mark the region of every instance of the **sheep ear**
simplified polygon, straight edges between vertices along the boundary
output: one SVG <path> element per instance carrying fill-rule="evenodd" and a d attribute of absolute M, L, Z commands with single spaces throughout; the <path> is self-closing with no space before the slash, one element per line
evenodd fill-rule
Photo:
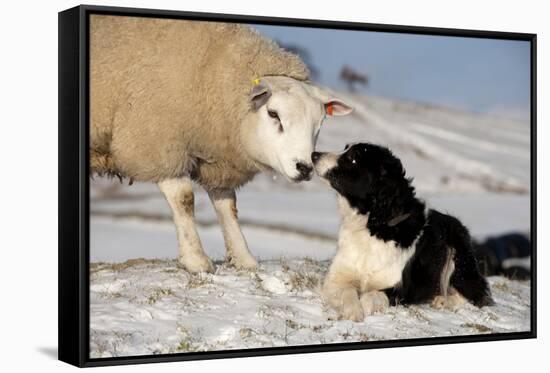
<path fill-rule="evenodd" d="M 312 85 L 312 93 L 324 104 L 327 115 L 332 116 L 342 116 L 350 114 L 353 110 L 353 108 L 342 100 L 333 96 L 332 94 Z"/>
<path fill-rule="evenodd" d="M 353 108 L 342 101 L 338 99 L 334 98 L 333 98 L 324 103 L 327 114 L 333 116 L 331 115 L 338 116 L 342 116 L 350 114 L 353 110 Z"/>
<path fill-rule="evenodd" d="M 271 89 L 267 84 L 261 81 L 254 85 L 251 91 L 250 95 L 250 99 L 253 110 L 256 111 L 268 101 L 272 94 Z"/>

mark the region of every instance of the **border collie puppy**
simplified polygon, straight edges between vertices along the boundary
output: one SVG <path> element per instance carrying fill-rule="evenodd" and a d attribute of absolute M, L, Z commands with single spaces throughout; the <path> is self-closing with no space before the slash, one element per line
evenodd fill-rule
<path fill-rule="evenodd" d="M 339 209 L 342 219 L 338 242 L 338 250 L 323 284 L 323 294 L 328 304 L 337 310 L 342 318 L 361 322 L 365 316 L 397 304 L 431 303 L 435 308 L 453 308 L 467 301 L 479 307 L 494 304 L 487 281 L 479 272 L 468 230 L 454 217 L 426 208 L 425 204 L 417 198 L 410 179 L 406 178 L 401 162 L 385 147 L 361 143 L 346 147 L 343 153 L 311 153 L 315 171 L 337 191 Z"/>

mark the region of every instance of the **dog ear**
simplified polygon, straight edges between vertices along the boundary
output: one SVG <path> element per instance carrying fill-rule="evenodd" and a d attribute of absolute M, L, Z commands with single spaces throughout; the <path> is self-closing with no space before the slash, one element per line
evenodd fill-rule
<path fill-rule="evenodd" d="M 410 185 L 410 179 L 406 179 L 403 174 L 398 175 L 394 175 L 395 172 L 404 172 L 402 169 L 393 167 L 391 171 L 387 170 L 381 172 L 381 176 L 385 172 L 386 177 L 380 178 L 372 188 L 374 196 L 375 205 L 378 211 L 382 212 L 382 215 L 391 218 L 403 213 L 405 204 L 411 197 L 411 191 L 414 196 L 414 190 Z"/>
<path fill-rule="evenodd" d="M 380 172 L 381 176 L 390 176 L 397 179 L 405 177 L 405 172 L 404 168 L 400 159 L 396 157 L 391 153 L 391 157 L 385 157 L 384 162 L 380 164 Z"/>

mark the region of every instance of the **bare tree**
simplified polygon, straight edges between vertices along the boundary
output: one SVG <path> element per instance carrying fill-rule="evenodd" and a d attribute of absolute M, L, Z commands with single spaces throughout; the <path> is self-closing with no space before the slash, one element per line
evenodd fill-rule
<path fill-rule="evenodd" d="M 356 88 L 355 85 L 358 84 L 365 86 L 368 84 L 368 79 L 367 75 L 358 72 L 352 68 L 348 66 L 344 65 L 340 72 L 340 79 L 346 83 L 349 91 L 352 92 L 356 92 Z"/>

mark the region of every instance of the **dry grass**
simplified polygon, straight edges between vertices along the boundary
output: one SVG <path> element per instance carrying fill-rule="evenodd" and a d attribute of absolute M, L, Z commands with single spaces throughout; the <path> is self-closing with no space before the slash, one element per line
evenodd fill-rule
<path fill-rule="evenodd" d="M 292 291 L 314 290 L 318 286 L 320 282 L 320 278 L 315 274 L 307 272 L 293 272 L 290 276 L 289 284 L 291 287 Z"/>
<path fill-rule="evenodd" d="M 490 333 L 494 331 L 490 328 L 484 325 L 476 323 L 465 323 L 460 325 L 462 326 L 460 327 L 466 327 L 474 329 L 478 332 L 481 333 Z"/>
<path fill-rule="evenodd" d="M 155 288 L 148 297 L 147 299 L 147 303 L 151 305 L 156 303 L 159 300 L 165 297 L 169 296 L 173 296 L 174 294 L 172 290 L 168 288 L 164 289 L 165 288 Z"/>
<path fill-rule="evenodd" d="M 196 274 L 190 276 L 186 285 L 187 290 L 188 289 L 193 289 L 203 287 L 213 283 L 212 277 L 208 275 L 204 274 Z"/>
<path fill-rule="evenodd" d="M 129 268 L 141 265 L 147 265 L 151 266 L 154 265 L 158 265 L 166 262 L 166 260 L 154 259 L 137 258 L 128 260 L 122 263 L 110 263 L 100 262 L 90 263 L 90 274 L 92 274 L 105 270 L 115 271 L 116 272 L 125 270 Z"/>

